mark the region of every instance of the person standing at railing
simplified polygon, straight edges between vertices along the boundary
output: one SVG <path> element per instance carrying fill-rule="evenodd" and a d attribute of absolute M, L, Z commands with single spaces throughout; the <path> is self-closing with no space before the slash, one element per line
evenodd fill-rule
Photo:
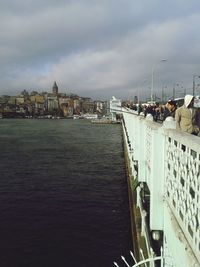
<path fill-rule="evenodd" d="M 151 114 L 154 120 L 155 121 L 156 121 L 155 117 L 156 117 L 155 105 L 151 105 L 149 104 L 146 108 L 144 113 L 146 118 L 147 114 Z"/>
<path fill-rule="evenodd" d="M 139 116 L 142 111 L 142 108 L 141 104 L 138 104 L 137 107 L 137 112 Z"/>
<path fill-rule="evenodd" d="M 184 103 L 181 107 L 176 110 L 175 115 L 175 120 L 177 124 L 177 129 L 179 129 L 183 131 L 183 132 L 187 132 L 196 135 L 198 135 L 199 131 L 197 114 L 196 110 L 193 108 L 194 104 L 194 97 L 191 95 L 186 95 L 184 99 Z"/>
<path fill-rule="evenodd" d="M 175 118 L 175 114 L 177 107 L 176 101 L 174 100 L 170 100 L 166 103 L 163 113 L 163 119 L 164 121 L 167 117 L 171 117 Z"/>

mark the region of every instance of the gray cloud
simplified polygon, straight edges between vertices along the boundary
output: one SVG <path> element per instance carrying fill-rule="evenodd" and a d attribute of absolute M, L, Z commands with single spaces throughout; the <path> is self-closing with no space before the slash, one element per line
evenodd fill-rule
<path fill-rule="evenodd" d="M 113 95 L 123 98 L 137 94 L 149 96 L 150 92 L 152 67 L 154 68 L 155 78 L 155 91 L 159 96 L 162 86 L 167 86 L 167 94 L 170 95 L 174 83 L 180 83 L 189 90 L 192 86 L 192 75 L 200 72 L 199 44 L 200 2 L 195 0 L 184 2 L 171 0 L 166 3 L 156 0 L 142 0 L 138 1 L 124 0 L 115 0 L 56 1 L 52 0 L 43 2 L 35 0 L 19 1 L 0 1 L 0 16 L 1 20 L 0 27 L 1 34 L 0 49 L 0 80 L 0 94 L 17 93 L 24 89 L 50 90 L 54 79 L 58 82 L 61 91 L 69 91 L 84 95 L 101 98 L 109 97 Z M 160 63 L 161 58 L 167 58 L 167 63 Z"/>

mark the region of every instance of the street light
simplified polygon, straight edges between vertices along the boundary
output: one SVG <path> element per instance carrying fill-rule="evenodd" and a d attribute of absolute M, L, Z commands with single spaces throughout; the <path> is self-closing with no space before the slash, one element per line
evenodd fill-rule
<path fill-rule="evenodd" d="M 154 67 L 152 67 L 152 73 L 151 86 L 151 102 L 153 102 L 153 98 L 154 84 Z M 166 62 L 167 60 L 168 59 L 163 59 L 159 62 Z"/>
<path fill-rule="evenodd" d="M 165 100 L 166 94 L 165 96 L 164 90 L 167 89 L 167 86 L 162 86 L 161 100 L 162 102 L 162 104 Z"/>
<path fill-rule="evenodd" d="M 173 86 L 173 99 L 175 99 L 176 93 L 176 86 L 179 86 L 179 83 L 174 83 Z"/>
<path fill-rule="evenodd" d="M 196 77 L 200 78 L 200 75 L 193 75 L 193 96 L 195 96 L 195 79 Z"/>

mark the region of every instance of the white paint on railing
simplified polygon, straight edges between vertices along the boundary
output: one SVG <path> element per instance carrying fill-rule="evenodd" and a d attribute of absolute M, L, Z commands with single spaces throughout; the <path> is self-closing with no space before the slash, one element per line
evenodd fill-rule
<path fill-rule="evenodd" d="M 123 112 L 124 124 L 125 142 L 127 146 L 127 150 L 128 156 L 132 165 L 133 176 L 134 174 L 134 162 L 138 161 L 138 182 L 146 182 L 150 191 L 150 230 L 162 230 L 164 233 L 165 244 L 164 249 L 164 256 L 166 251 L 171 251 L 167 254 L 168 260 L 170 255 L 172 260 L 163 266 L 172 267 L 177 267 L 200 266 L 200 138 L 189 134 L 178 131 L 174 128 L 176 127 L 174 120 L 168 119 L 162 124 L 153 122 L 151 115 L 146 118 L 137 115 L 133 112 L 127 113 L 127 109 L 125 114 Z M 177 227 L 174 231 L 173 222 L 177 222 L 179 232 L 183 234 L 176 235 Z M 179 246 L 179 251 L 176 250 Z"/>
<path fill-rule="evenodd" d="M 153 252 L 152 253 L 147 259 L 145 259 L 144 254 L 142 250 L 140 250 L 140 252 L 142 256 L 142 261 L 141 259 L 138 263 L 136 260 L 132 251 L 130 251 L 130 255 L 131 255 L 134 261 L 134 262 L 133 266 L 132 264 L 130 265 L 126 260 L 124 256 L 121 256 L 122 261 L 126 264 L 127 267 L 140 267 L 138 266 L 145 267 L 155 267 L 155 262 L 158 261 L 160 262 L 160 267 L 164 267 L 163 262 L 164 264 L 163 257 L 163 250 L 161 246 L 161 252 L 160 250 L 161 255 L 159 256 L 155 256 Z M 113 262 L 116 267 L 120 267 L 117 262 Z M 146 264 L 149 263 L 150 263 L 150 265 Z"/>
<path fill-rule="evenodd" d="M 137 206 L 139 207 L 141 216 L 141 236 L 143 236 L 145 237 L 145 241 L 147 250 L 148 257 L 150 257 L 152 253 L 152 250 L 149 236 L 146 217 L 147 216 L 147 212 L 143 209 L 142 200 L 140 196 L 141 188 L 139 185 L 137 188 Z"/>
<path fill-rule="evenodd" d="M 134 263 L 137 263 L 136 259 L 132 251 L 130 251 L 130 255 L 131 255 L 134 261 Z"/>

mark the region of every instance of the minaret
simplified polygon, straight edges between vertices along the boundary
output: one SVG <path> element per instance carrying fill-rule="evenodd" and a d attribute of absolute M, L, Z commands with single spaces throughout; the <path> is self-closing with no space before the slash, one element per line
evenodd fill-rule
<path fill-rule="evenodd" d="M 52 88 L 52 91 L 53 95 L 58 95 L 58 87 L 56 83 L 56 82 L 55 80 Z"/>

